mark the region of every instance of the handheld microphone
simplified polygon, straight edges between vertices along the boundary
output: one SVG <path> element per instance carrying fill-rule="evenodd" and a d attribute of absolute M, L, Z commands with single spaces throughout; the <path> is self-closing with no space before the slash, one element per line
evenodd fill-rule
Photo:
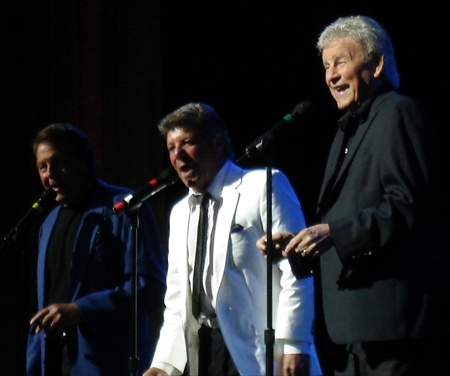
<path fill-rule="evenodd" d="M 178 180 L 178 176 L 172 166 L 164 171 L 156 178 L 151 179 L 145 187 L 136 193 L 130 194 L 120 201 L 115 204 L 112 209 L 114 215 L 115 214 L 120 215 L 126 212 L 130 212 L 136 209 L 141 206 L 143 202 L 161 190 L 173 184 Z"/>
<path fill-rule="evenodd" d="M 284 116 L 283 119 L 276 124 L 270 129 L 259 137 L 245 148 L 245 153 L 236 161 L 239 161 L 245 157 L 251 157 L 257 152 L 262 153 L 269 143 L 288 126 L 296 124 L 300 121 L 301 116 L 307 114 L 313 107 L 312 101 L 306 100 L 296 105 L 293 111 Z"/>
<path fill-rule="evenodd" d="M 3 237 L 3 241 L 2 246 L 16 240 L 17 234 L 20 228 L 29 223 L 40 215 L 49 208 L 54 201 L 56 194 L 53 189 L 46 189 L 40 196 L 32 205 L 31 207 L 25 214 L 9 232 Z"/>

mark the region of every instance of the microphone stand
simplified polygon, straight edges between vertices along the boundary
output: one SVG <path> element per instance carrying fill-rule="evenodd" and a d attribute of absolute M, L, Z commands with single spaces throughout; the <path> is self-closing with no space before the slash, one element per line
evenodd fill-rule
<path fill-rule="evenodd" d="M 265 331 L 266 355 L 266 376 L 273 376 L 274 354 L 275 332 L 272 325 L 272 277 L 273 255 L 272 226 L 272 167 L 270 162 L 266 167 L 266 176 L 267 182 L 266 186 L 267 216 L 267 240 L 268 248 L 266 265 L 267 281 L 267 327 Z"/>
<path fill-rule="evenodd" d="M 2 241 L 0 245 L 0 250 L 1 250 L 7 246 L 16 243 L 16 242 L 18 238 L 19 231 L 23 226 L 23 225 L 28 219 L 32 210 L 33 209 L 29 209 L 29 211 L 19 220 L 15 226 L 13 226 L 7 234 L 3 236 Z"/>
<path fill-rule="evenodd" d="M 140 206 L 129 212 L 131 224 L 130 228 L 132 233 L 133 245 L 134 250 L 132 264 L 132 279 L 131 312 L 131 341 L 129 363 L 130 376 L 138 375 L 138 364 L 139 358 L 137 352 L 137 334 L 138 296 L 137 290 L 138 282 L 138 272 L 137 268 L 138 254 L 138 240 L 139 218 L 138 213 Z"/>
<path fill-rule="evenodd" d="M 173 184 L 177 181 L 177 177 L 172 177 L 165 185 L 155 188 L 151 193 L 146 195 L 137 201 L 137 203 L 130 206 L 126 211 L 129 215 L 131 224 L 130 228 L 132 233 L 133 244 L 132 245 L 134 249 L 132 264 L 132 272 L 131 279 L 132 277 L 131 314 L 131 341 L 129 363 L 130 376 L 138 376 L 138 371 L 139 358 L 137 352 L 138 310 L 138 252 L 139 244 L 138 240 L 139 220 L 138 212 L 144 201 L 151 197 L 165 188 Z"/>
<path fill-rule="evenodd" d="M 51 202 L 53 202 L 54 198 L 56 195 L 54 191 L 50 189 L 44 191 L 39 198 L 30 208 L 19 220 L 2 239 L 2 243 L 0 245 L 0 251 L 5 247 L 12 244 L 16 243 L 19 236 L 19 230 L 31 225 L 32 221 L 36 219 L 39 215 L 43 214 L 49 207 Z"/>
<path fill-rule="evenodd" d="M 267 178 L 266 186 L 267 190 L 267 235 L 267 251 L 266 255 L 267 261 L 267 328 L 265 332 L 266 354 L 266 372 L 267 376 L 272 376 L 274 371 L 273 362 L 274 345 L 275 339 L 274 331 L 272 327 L 272 267 L 274 256 L 274 248 L 272 236 L 272 166 L 267 157 L 267 164 L 266 166 Z M 245 152 L 235 161 L 238 163 L 246 157 L 252 158 L 257 154 L 263 155 L 267 147 L 277 134 L 280 134 L 288 125 L 292 125 L 298 122 L 300 116 L 306 115 L 313 107 L 312 103 L 307 100 L 298 104 L 291 113 L 286 115 L 283 120 L 279 122 L 273 127 L 245 148 Z M 290 260 L 291 267 L 295 276 L 297 277 L 297 272 L 295 260 Z"/>
<path fill-rule="evenodd" d="M 272 294 L 273 296 L 272 288 L 273 272 L 272 274 L 273 260 L 272 221 L 272 165 L 269 158 L 266 158 L 266 196 L 267 218 L 266 226 L 267 228 L 267 234 L 266 232 L 267 242 L 266 265 L 267 285 L 266 289 L 267 301 L 266 305 L 267 315 L 267 327 L 265 331 L 266 357 L 266 376 L 272 376 L 274 369 L 274 353 L 275 333 L 272 322 Z M 236 163 L 246 157 L 253 158 L 256 152 L 263 153 L 266 145 L 266 139 L 263 137 L 258 148 L 247 148 L 244 154 L 237 158 Z"/>
<path fill-rule="evenodd" d="M 28 320 L 27 316 L 29 307 L 27 292 L 29 281 L 29 274 L 26 269 L 28 258 L 28 254 L 26 251 L 27 244 L 21 239 L 23 232 L 31 227 L 31 225 L 47 212 L 54 203 L 54 199 L 56 195 L 54 191 L 50 189 L 48 189 L 41 194 L 40 196 L 11 229 L 2 237 L 2 241 L 0 245 L 0 251 L 8 247 L 16 246 L 20 252 L 19 266 L 20 266 L 19 276 L 20 284 L 19 288 L 20 300 L 24 305 L 20 312 L 19 318 L 20 326 L 19 330 L 20 338 L 20 351 L 25 354 L 26 348 L 26 341 L 21 340 L 26 338 L 27 330 L 22 328 L 22 323 L 26 323 Z"/>

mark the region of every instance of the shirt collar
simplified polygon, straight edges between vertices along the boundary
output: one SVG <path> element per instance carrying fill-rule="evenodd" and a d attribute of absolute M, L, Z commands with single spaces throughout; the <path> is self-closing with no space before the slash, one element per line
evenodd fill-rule
<path fill-rule="evenodd" d="M 376 90 L 374 94 L 366 100 L 358 110 L 354 113 L 348 112 L 344 115 L 338 120 L 338 128 L 345 132 L 347 131 L 354 132 L 354 131 L 358 125 L 367 120 L 370 108 L 373 102 L 378 95 L 382 93 L 392 89 L 389 85 L 384 85 L 377 90 Z"/>
<path fill-rule="evenodd" d="M 208 186 L 207 191 L 212 197 L 215 201 L 219 201 L 221 196 L 223 187 L 225 183 L 225 180 L 231 166 L 231 160 L 227 159 L 211 181 Z M 193 189 L 190 188 L 188 194 L 190 199 L 193 196 L 198 195 L 198 193 L 195 193 Z"/>

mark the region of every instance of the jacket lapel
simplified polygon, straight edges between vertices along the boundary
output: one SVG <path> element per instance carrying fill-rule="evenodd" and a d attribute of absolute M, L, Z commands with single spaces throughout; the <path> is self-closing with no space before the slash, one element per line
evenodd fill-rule
<path fill-rule="evenodd" d="M 241 184 L 242 178 L 242 170 L 236 166 L 232 166 L 226 177 L 221 197 L 221 202 L 215 204 L 217 205 L 221 205 L 217 218 L 214 242 L 214 252 L 213 269 L 218 272 L 213 274 L 213 285 L 217 289 L 212 293 L 217 296 L 219 286 L 222 280 L 227 262 L 228 249 L 230 234 L 230 230 L 233 223 L 234 216 L 239 199 L 239 193 L 236 188 Z"/>

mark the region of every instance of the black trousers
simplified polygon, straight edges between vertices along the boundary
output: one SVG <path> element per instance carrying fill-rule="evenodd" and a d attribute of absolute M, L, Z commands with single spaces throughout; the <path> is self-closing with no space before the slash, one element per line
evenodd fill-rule
<path fill-rule="evenodd" d="M 442 338 L 429 338 L 425 339 L 414 339 L 391 341 L 387 341 L 360 343 L 355 343 L 351 345 L 333 345 L 333 354 L 334 376 L 409 376 L 444 375 L 448 373 L 450 369 L 448 365 L 447 355 L 448 342 Z"/>
<path fill-rule="evenodd" d="M 202 326 L 199 331 L 199 376 L 240 376 L 226 346 L 220 329 L 213 329 L 203 325 Z"/>
<path fill-rule="evenodd" d="M 67 346 L 65 342 L 62 338 L 58 337 L 55 337 L 46 339 L 46 353 L 45 360 L 46 364 L 45 371 L 45 376 L 70 376 L 70 371 L 69 360 L 67 350 Z"/>

